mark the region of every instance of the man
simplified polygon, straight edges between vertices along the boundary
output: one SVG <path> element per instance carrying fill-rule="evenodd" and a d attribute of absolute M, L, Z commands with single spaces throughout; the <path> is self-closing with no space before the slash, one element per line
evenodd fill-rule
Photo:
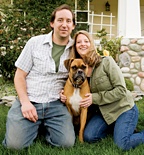
<path fill-rule="evenodd" d="M 71 119 L 72 119 L 65 105 L 60 102 L 59 97 L 59 93 L 64 86 L 66 79 L 68 75 L 67 71 L 63 64 L 64 60 L 69 57 L 69 49 L 72 45 L 73 41 L 70 37 L 71 32 L 75 27 L 75 22 L 74 15 L 72 11 L 68 5 L 64 4 L 53 11 L 51 18 L 50 25 L 53 30 L 49 34 L 36 36 L 31 38 L 27 43 L 15 64 L 17 68 L 15 75 L 14 81 L 16 90 L 18 95 L 18 98 L 12 106 L 8 113 L 6 128 L 6 133 L 3 145 L 9 148 L 20 149 L 27 147 L 33 143 L 38 134 L 39 126 L 43 123 L 46 130 L 46 141 L 54 146 L 58 146 L 69 147 L 74 145 L 75 137 L 73 125 Z"/>

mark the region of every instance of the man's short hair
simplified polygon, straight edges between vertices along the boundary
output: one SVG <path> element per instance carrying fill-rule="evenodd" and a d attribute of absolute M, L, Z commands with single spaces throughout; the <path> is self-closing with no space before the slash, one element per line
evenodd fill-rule
<path fill-rule="evenodd" d="M 75 24 L 75 16 L 70 6 L 66 4 L 64 4 L 58 7 L 53 11 L 51 15 L 50 22 L 52 22 L 53 23 L 55 19 L 56 12 L 64 9 L 69 10 L 72 14 L 72 18 L 74 26 Z"/>

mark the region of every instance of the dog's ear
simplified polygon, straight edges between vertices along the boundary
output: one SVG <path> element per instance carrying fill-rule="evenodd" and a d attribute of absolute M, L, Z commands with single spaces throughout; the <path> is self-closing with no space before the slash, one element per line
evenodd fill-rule
<path fill-rule="evenodd" d="M 69 71 L 70 70 L 70 66 L 72 62 L 74 59 L 72 58 L 70 59 L 68 59 L 64 61 L 64 64 L 67 70 Z"/>

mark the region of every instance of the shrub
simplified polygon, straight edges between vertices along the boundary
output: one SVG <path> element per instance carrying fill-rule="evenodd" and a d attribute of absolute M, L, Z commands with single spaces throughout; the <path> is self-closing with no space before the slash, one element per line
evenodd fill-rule
<path fill-rule="evenodd" d="M 15 71 L 16 68 L 15 68 L 14 64 L 17 58 L 21 52 L 26 43 L 28 39 L 32 37 L 40 34 L 44 34 L 48 33 L 51 29 L 49 25 L 50 20 L 50 16 L 53 10 L 58 6 L 62 4 L 66 3 L 65 0 L 48 0 L 50 1 L 45 0 L 41 0 L 37 1 L 33 0 L 13 0 L 14 4 L 14 5 L 10 7 L 4 6 L 1 5 L 0 16 L 0 33 L 1 37 L 0 42 L 0 73 L 3 77 L 4 79 L 9 80 L 13 80 L 14 75 Z M 67 4 L 74 7 L 74 2 L 69 0 L 67 0 Z M 88 0 L 80 0 L 79 3 L 86 4 L 84 3 Z"/>
<path fill-rule="evenodd" d="M 40 20 L 31 16 L 31 21 L 30 19 L 30 15 L 27 15 L 25 19 L 23 15 L 21 15 L 21 12 L 18 12 L 14 10 L 13 11 L 8 8 L 5 7 L 6 17 L 5 19 L 1 19 L 0 31 L 2 38 L 0 45 L 0 74 L 2 74 L 3 78 L 8 80 L 12 80 L 14 76 L 15 69 L 14 64 L 17 58 L 21 52 L 28 39 L 32 36 L 44 33 L 45 33 L 51 28 L 48 28 L 48 25 L 45 21 L 45 26 L 44 23 L 36 22 L 36 20 Z M 35 21 L 35 26 L 34 24 Z"/>
<path fill-rule="evenodd" d="M 97 48 L 99 49 L 97 49 L 99 54 L 102 55 L 103 55 L 103 51 L 105 50 L 109 51 L 109 53 L 114 59 L 114 60 L 118 61 L 116 59 L 117 53 L 118 55 L 120 51 L 121 41 L 122 37 L 115 38 L 109 39 L 106 38 L 107 33 L 104 28 L 102 30 L 98 31 L 97 30 L 97 34 L 96 36 L 100 39 L 102 40 L 100 42 L 102 49 Z"/>

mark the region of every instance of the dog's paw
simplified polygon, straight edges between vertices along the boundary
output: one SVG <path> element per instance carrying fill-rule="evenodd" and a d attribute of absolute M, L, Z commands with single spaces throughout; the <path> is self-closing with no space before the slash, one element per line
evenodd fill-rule
<path fill-rule="evenodd" d="M 79 140 L 82 144 L 84 141 L 83 140 L 83 136 L 81 135 L 79 135 Z"/>

